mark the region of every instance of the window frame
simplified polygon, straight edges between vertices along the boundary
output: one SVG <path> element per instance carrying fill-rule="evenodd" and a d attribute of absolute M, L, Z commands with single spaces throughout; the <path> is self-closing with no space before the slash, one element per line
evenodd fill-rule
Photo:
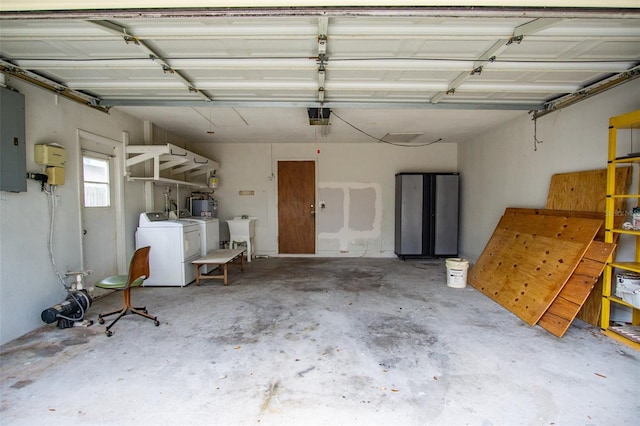
<path fill-rule="evenodd" d="M 111 176 L 111 158 L 105 155 L 104 157 L 93 153 L 89 154 L 83 151 L 82 156 L 82 203 L 84 208 L 112 208 L 111 191 L 112 187 Z M 85 165 L 85 159 L 103 162 L 106 167 L 106 181 L 90 180 L 86 179 Z M 106 187 L 106 204 L 98 205 L 87 205 L 87 184 Z"/>

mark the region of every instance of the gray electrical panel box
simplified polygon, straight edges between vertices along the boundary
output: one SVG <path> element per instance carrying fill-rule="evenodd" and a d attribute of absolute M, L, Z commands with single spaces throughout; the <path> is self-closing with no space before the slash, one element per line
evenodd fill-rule
<path fill-rule="evenodd" d="M 26 175 L 26 153 L 25 130 L 25 96 L 8 88 L 0 87 L 0 191 L 15 192 L 23 192 L 27 190 Z"/>

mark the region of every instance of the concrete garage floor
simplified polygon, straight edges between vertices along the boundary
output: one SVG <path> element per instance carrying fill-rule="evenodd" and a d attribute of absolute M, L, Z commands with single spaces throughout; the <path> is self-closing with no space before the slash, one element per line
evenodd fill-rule
<path fill-rule="evenodd" d="M 576 320 L 562 340 L 527 324 L 472 288 L 447 288 L 444 262 L 439 260 L 276 258 L 255 260 L 242 271 L 232 265 L 229 286 L 213 280 L 183 288 L 141 288 L 134 292 L 133 301 L 143 304 L 162 321 L 159 327 L 139 316 L 124 317 L 114 328 L 114 336 L 106 338 L 103 325 L 59 330 L 51 324 L 1 347 L 2 382 L 1 425 L 536 425 L 636 425 L 640 411 L 640 354 L 599 334 L 599 330 Z M 88 312 L 89 319 L 122 303 L 119 292 L 96 301 Z"/>

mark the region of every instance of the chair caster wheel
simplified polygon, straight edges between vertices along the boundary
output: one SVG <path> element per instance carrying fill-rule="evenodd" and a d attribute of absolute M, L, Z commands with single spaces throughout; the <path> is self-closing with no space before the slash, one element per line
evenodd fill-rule
<path fill-rule="evenodd" d="M 98 320 L 99 324 L 104 324 L 105 321 L 104 320 L 102 317 L 99 317 Z"/>
<path fill-rule="evenodd" d="M 148 313 L 147 309 L 143 309 L 142 312 L 146 314 Z"/>
<path fill-rule="evenodd" d="M 157 320 L 154 320 L 154 322 L 155 326 L 159 326 L 160 324 L 161 323 Z"/>
<path fill-rule="evenodd" d="M 105 333 L 107 337 L 111 337 L 113 334 L 113 332 L 109 330 L 105 331 Z"/>

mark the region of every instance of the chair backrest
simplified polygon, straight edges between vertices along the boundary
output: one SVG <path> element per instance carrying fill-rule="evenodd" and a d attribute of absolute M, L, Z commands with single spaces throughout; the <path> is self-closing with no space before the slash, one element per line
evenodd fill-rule
<path fill-rule="evenodd" d="M 141 285 L 143 280 L 149 278 L 150 274 L 149 261 L 150 246 L 148 246 L 137 249 L 132 258 L 130 263 L 129 272 L 129 276 L 128 280 L 127 287 L 134 285 Z M 137 279 L 140 282 L 135 283 Z M 138 279 L 142 278 L 142 280 Z"/>

